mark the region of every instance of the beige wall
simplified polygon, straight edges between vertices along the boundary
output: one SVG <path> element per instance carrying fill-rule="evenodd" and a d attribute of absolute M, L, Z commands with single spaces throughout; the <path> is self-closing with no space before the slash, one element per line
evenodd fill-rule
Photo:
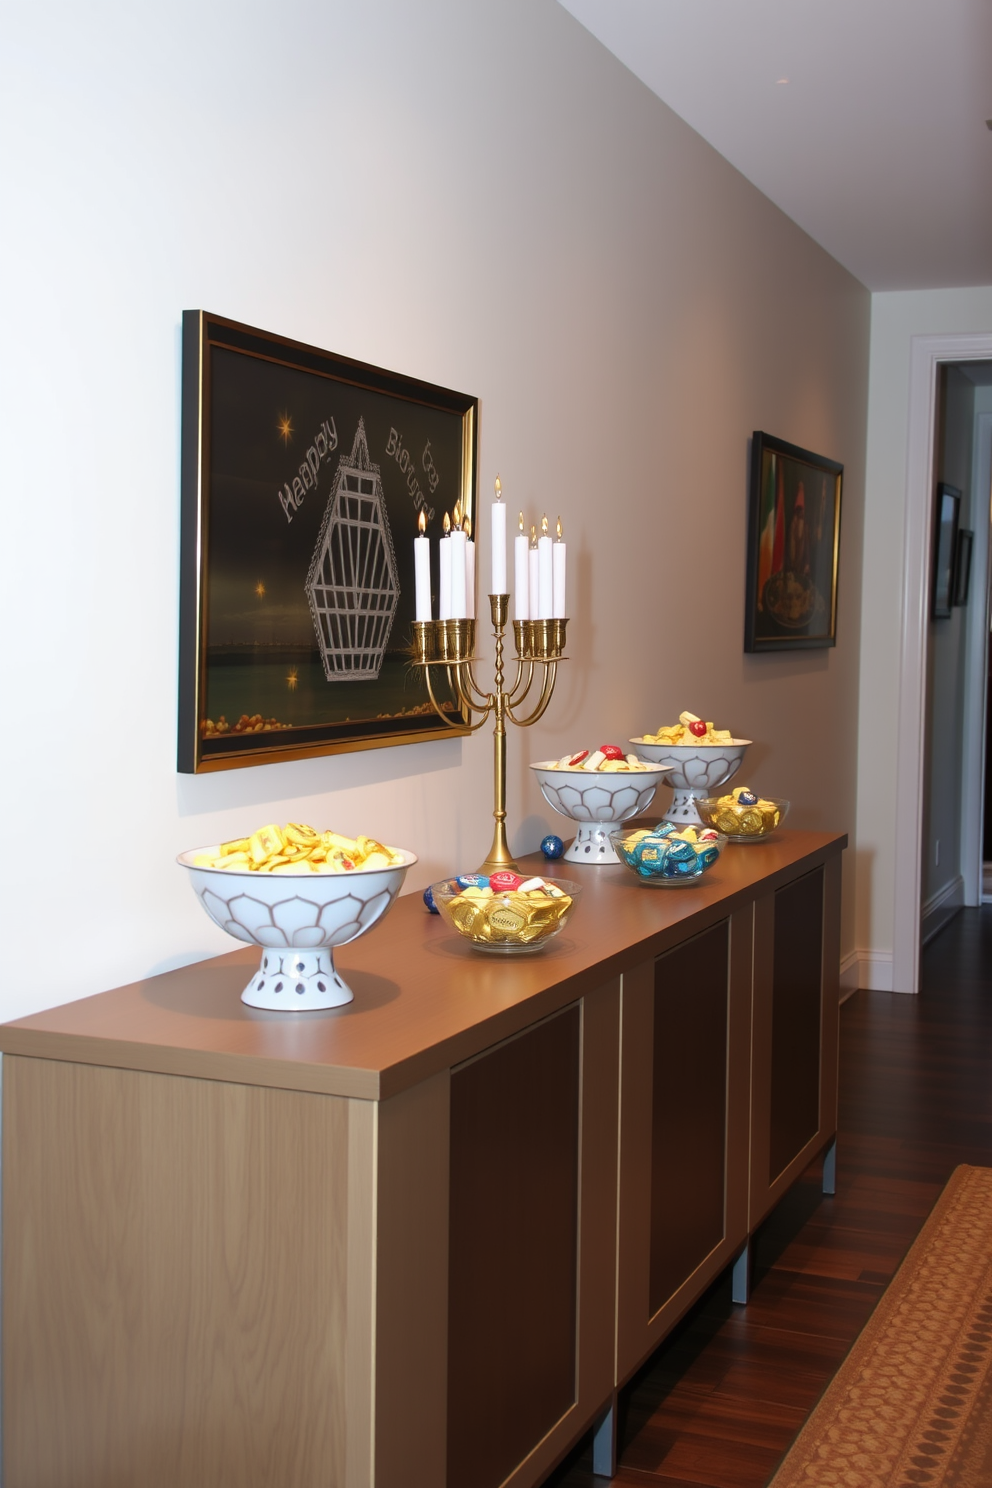
<path fill-rule="evenodd" d="M 856 944 L 861 954 L 861 985 L 890 986 L 893 940 L 896 797 L 896 723 L 898 712 L 904 529 L 906 493 L 910 355 L 913 336 L 992 332 L 992 286 L 971 289 L 878 293 L 872 297 L 871 363 L 864 538 L 864 575 L 859 717 Z"/>
<path fill-rule="evenodd" d="M 510 505 L 563 514 L 574 559 L 569 663 L 544 724 L 509 741 L 512 846 L 528 850 L 558 821 L 533 789 L 526 761 L 654 727 L 688 707 L 756 741 L 746 774 L 757 787 L 792 798 L 794 825 L 854 831 L 869 294 L 669 111 L 552 0 L 303 2 L 272 8 L 215 0 L 129 8 L 55 0 L 10 16 L 0 92 L 17 149 L 5 153 L 4 283 L 8 297 L 4 365 L 6 515 L 3 685 L 8 717 L 0 769 L 6 790 L 3 906 L 31 965 L 6 971 L 1 1012 L 8 1017 L 230 947 L 203 918 L 172 854 L 286 816 L 377 835 L 421 854 L 409 888 L 477 862 L 489 843 L 490 740 L 487 736 L 190 778 L 175 775 L 178 488 L 178 328 L 183 307 L 200 307 L 481 396 L 483 490 L 499 469 Z M 749 658 L 742 651 L 748 437 L 758 427 L 846 464 L 837 649 Z M 853 874 L 848 872 L 844 946 L 853 944 Z"/>

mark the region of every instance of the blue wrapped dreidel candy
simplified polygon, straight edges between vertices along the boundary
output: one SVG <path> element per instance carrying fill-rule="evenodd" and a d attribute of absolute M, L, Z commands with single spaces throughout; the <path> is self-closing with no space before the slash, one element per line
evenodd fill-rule
<path fill-rule="evenodd" d="M 551 860 L 557 860 L 562 856 L 564 849 L 564 842 L 558 835 L 550 834 L 544 837 L 540 845 L 541 851 L 545 858 Z"/>
<path fill-rule="evenodd" d="M 727 839 L 713 829 L 690 826 L 678 831 L 674 824 L 665 822 L 653 829 L 619 830 L 609 835 L 620 860 L 635 872 L 641 881 L 658 886 L 687 885 L 698 879 L 718 858 Z"/>
<path fill-rule="evenodd" d="M 430 913 L 436 915 L 441 914 L 434 901 L 432 886 L 428 886 L 423 892 L 423 902 Z"/>

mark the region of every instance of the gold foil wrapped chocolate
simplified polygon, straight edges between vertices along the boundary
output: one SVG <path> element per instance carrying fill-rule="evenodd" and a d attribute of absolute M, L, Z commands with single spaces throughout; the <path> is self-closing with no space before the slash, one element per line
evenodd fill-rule
<path fill-rule="evenodd" d="M 445 885 L 434 885 L 434 901 L 458 931 L 476 945 L 486 948 L 520 949 L 535 945 L 555 934 L 564 923 L 574 903 L 574 897 L 554 885 L 526 890 L 495 890 L 474 885 L 459 888 L 456 881 L 450 881 Z"/>
<path fill-rule="evenodd" d="M 708 812 L 697 802 L 704 820 L 729 837 L 755 837 L 766 836 L 778 826 L 783 816 L 783 808 L 789 804 L 759 797 L 746 786 L 742 786 L 708 803 Z"/>

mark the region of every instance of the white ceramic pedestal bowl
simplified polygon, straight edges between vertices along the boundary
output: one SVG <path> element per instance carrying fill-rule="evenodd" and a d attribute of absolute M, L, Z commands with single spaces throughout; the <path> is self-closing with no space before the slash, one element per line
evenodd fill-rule
<path fill-rule="evenodd" d="M 627 820 L 647 810 L 659 784 L 664 782 L 671 767 L 663 764 L 652 764 L 646 772 L 601 772 L 554 768 L 553 760 L 531 764 L 546 800 L 558 812 L 574 821 L 578 827 L 575 839 L 564 854 L 564 861 L 597 864 L 614 864 L 620 862 L 608 835 Z"/>
<path fill-rule="evenodd" d="M 409 867 L 418 861 L 414 852 L 402 851 L 403 863 L 391 867 L 334 874 L 273 874 L 231 871 L 194 866 L 197 855 L 218 853 L 216 846 L 182 852 L 177 861 L 188 870 L 194 890 L 207 915 L 231 936 L 263 948 L 261 965 L 242 993 L 242 1001 L 254 1007 L 294 1012 L 328 1008 L 352 1001 L 353 993 L 334 967 L 333 948 L 348 943 L 365 933 L 386 913 L 397 896 Z"/>
<path fill-rule="evenodd" d="M 694 798 L 711 796 L 737 773 L 751 740 L 733 740 L 724 744 L 707 746 L 656 744 L 645 742 L 644 738 L 633 738 L 629 740 L 639 758 L 668 766 L 671 771 L 668 782 L 674 789 L 673 799 L 666 813 L 666 819 L 681 824 L 702 825 Z"/>

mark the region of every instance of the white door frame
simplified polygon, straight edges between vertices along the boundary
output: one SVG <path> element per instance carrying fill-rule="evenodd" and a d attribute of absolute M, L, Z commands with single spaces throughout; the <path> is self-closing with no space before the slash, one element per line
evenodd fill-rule
<path fill-rule="evenodd" d="M 920 954 L 922 819 L 926 690 L 925 680 L 929 616 L 930 541 L 933 521 L 934 452 L 937 380 L 940 363 L 992 359 L 992 334 L 967 334 L 911 337 L 908 433 L 897 760 L 894 887 L 893 990 L 909 993 L 919 992 Z"/>

